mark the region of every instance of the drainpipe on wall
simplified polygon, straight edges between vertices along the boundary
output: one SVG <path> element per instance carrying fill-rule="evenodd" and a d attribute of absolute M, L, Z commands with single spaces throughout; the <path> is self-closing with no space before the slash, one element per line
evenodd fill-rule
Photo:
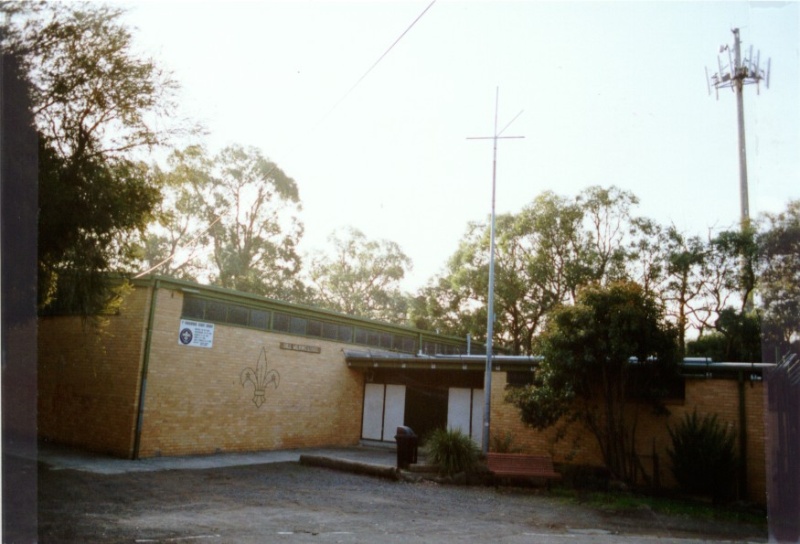
<path fill-rule="evenodd" d="M 132 458 L 134 460 L 139 460 L 139 455 L 142 429 L 143 423 L 145 398 L 146 394 L 147 378 L 152 340 L 153 326 L 157 297 L 157 291 L 161 282 L 156 279 L 153 282 L 146 333 L 141 376 L 140 388 Z"/>
<path fill-rule="evenodd" d="M 746 416 L 745 395 L 745 385 L 744 374 L 741 370 L 738 374 L 739 417 L 739 487 L 740 499 L 743 500 L 747 497 L 747 437 Z"/>

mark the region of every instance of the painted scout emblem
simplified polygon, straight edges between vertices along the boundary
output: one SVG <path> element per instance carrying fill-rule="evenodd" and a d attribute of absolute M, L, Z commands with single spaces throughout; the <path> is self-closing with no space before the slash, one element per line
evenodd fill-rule
<path fill-rule="evenodd" d="M 248 382 L 252 383 L 254 387 L 253 403 L 259 408 L 265 401 L 265 391 L 267 386 L 271 385 L 277 390 L 280 380 L 280 374 L 275 370 L 268 370 L 265 350 L 263 346 L 255 369 L 248 367 L 243 370 L 240 375 L 240 380 L 243 387 Z"/>

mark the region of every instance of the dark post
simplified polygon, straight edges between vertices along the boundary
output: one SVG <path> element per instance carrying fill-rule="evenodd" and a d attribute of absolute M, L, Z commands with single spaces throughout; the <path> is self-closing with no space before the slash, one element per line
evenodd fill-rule
<path fill-rule="evenodd" d="M 28 89 L 20 76 L 16 58 L 4 53 L 0 61 L 0 200 L 0 251 L 2 326 L 2 506 L 3 537 L 5 542 L 25 543 L 37 541 L 37 403 L 37 316 L 36 312 L 38 177 L 38 140 L 33 125 Z"/>

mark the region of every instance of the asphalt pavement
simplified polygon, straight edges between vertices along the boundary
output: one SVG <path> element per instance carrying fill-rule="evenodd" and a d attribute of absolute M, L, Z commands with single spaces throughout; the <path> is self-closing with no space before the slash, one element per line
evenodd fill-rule
<path fill-rule="evenodd" d="M 754 528 L 700 524 L 640 510 L 610 517 L 598 509 L 566 504 L 541 491 L 452 486 L 431 484 L 411 485 L 299 465 L 300 456 L 323 457 L 383 467 L 395 467 L 397 455 L 394 446 L 379 447 L 319 448 L 126 460 L 43 442 L 35 455 L 28 451 L 29 461 L 39 461 L 39 542 L 178 542 L 201 539 L 213 542 L 369 542 L 404 543 L 418 542 L 446 544 L 465 541 L 507 543 L 541 543 L 582 542 L 597 544 L 651 542 L 666 544 L 738 542 L 747 543 L 766 541 Z"/>

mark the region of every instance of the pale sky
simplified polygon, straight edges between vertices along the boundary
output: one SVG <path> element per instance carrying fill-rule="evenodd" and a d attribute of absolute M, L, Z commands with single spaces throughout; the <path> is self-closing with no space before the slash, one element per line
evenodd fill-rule
<path fill-rule="evenodd" d="M 492 143 L 466 138 L 493 135 L 496 91 L 499 87 L 499 129 L 523 112 L 503 134 L 526 137 L 498 143 L 497 213 L 517 212 L 546 189 L 571 198 L 589 185 L 618 186 L 640 197 L 639 214 L 696 235 L 737 225 L 739 216 L 739 185 L 735 95 L 728 89 L 709 97 L 704 68 L 716 73 L 719 46 L 733 43 L 732 28 L 739 27 L 745 57 L 751 45 L 761 52 L 762 65 L 771 57 L 770 89 L 745 88 L 745 105 L 751 216 L 783 210 L 790 199 L 800 199 L 800 3 L 796 2 L 436 2 L 391 51 L 335 109 L 331 109 L 430 3 L 422 2 L 125 2 L 138 46 L 172 72 L 181 85 L 181 113 L 204 123 L 210 133 L 202 140 L 212 153 L 231 143 L 254 146 L 297 181 L 303 207 L 304 251 L 321 248 L 334 228 L 357 227 L 370 238 L 396 241 L 415 264 L 403 287 L 414 292 L 445 266 L 470 222 L 486 220 L 491 210 Z"/>

